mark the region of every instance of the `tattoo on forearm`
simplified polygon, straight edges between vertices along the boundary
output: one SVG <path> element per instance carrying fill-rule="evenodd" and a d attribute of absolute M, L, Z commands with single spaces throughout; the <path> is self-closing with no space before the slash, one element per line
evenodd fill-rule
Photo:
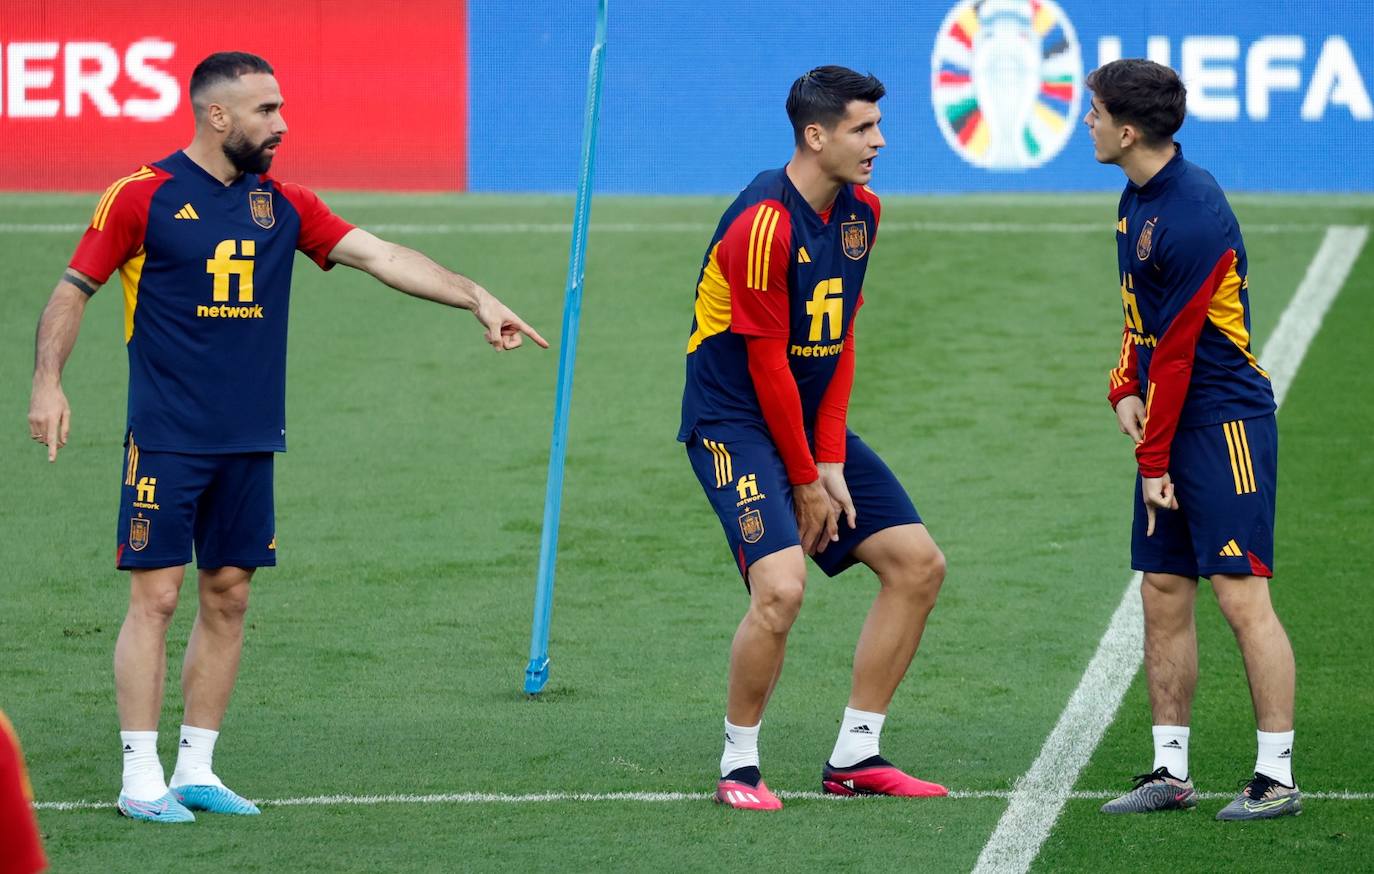
<path fill-rule="evenodd" d="M 98 290 L 83 278 L 69 270 L 64 272 L 62 279 L 78 288 L 88 296 L 93 296 Z"/>

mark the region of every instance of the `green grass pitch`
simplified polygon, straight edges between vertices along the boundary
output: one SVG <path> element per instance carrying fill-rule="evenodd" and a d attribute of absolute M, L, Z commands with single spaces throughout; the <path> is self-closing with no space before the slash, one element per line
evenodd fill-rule
<path fill-rule="evenodd" d="M 240 792 L 259 799 L 400 794 L 709 792 L 715 782 L 728 643 L 746 601 L 715 521 L 674 438 L 694 277 L 723 199 L 599 198 L 595 202 L 570 438 L 549 689 L 535 702 L 519 693 L 527 652 L 557 350 L 492 354 L 470 316 L 405 298 L 344 267 L 325 275 L 300 258 L 294 288 L 288 392 L 290 452 L 277 460 L 279 566 L 256 577 L 241 676 L 218 749 L 217 771 Z M 1103 398 L 1121 321 L 1113 248 L 1114 199 L 1104 198 L 889 198 L 867 285 L 851 423 L 897 470 L 949 559 L 950 574 L 917 661 L 892 706 L 883 751 L 914 772 L 967 792 L 1004 793 L 1033 761 L 1089 660 L 1127 581 L 1132 457 Z M 255 820 L 204 816 L 190 828 L 160 828 L 123 821 L 113 810 L 120 770 L 110 664 L 128 585 L 112 564 L 126 376 L 117 285 L 94 298 L 64 383 L 75 413 L 71 443 L 51 467 L 25 432 L 34 322 L 78 235 L 40 226 L 84 223 L 94 198 L 13 195 L 1 199 L 0 365 L 5 471 L 0 516 L 0 703 L 20 730 L 39 802 L 108 802 L 104 808 L 39 811 L 53 871 L 716 870 L 729 863 L 779 869 L 969 871 L 1007 804 L 999 795 L 920 801 L 791 799 L 779 815 L 741 815 L 700 800 L 266 805 Z M 1369 792 L 1374 606 L 1368 590 L 1373 544 L 1374 246 L 1367 248 L 1323 324 L 1280 414 L 1282 456 L 1275 598 L 1299 659 L 1297 775 L 1306 792 Z M 1374 867 L 1374 800 L 1362 800 L 1311 800 L 1299 819 L 1237 826 L 1212 821 L 1218 799 L 1189 814 L 1105 819 L 1093 799 L 1070 800 L 1033 870 L 1355 870 Z M 426 252 L 485 283 L 556 343 L 567 248 L 568 198 L 338 196 L 330 201 L 345 217 Z M 765 774 L 774 789 L 814 792 L 846 699 L 852 646 L 876 581 L 859 568 L 832 582 L 815 572 L 761 740 Z M 1265 344 L 1329 224 L 1374 224 L 1374 202 L 1356 198 L 1236 198 L 1248 245 L 1257 347 Z M 1202 792 L 1231 792 L 1253 763 L 1254 731 L 1239 655 L 1213 599 L 1200 597 L 1201 679 L 1194 719 L 1193 768 Z M 1150 764 L 1144 678 L 1138 677 L 1076 789 L 1115 791 Z M 168 645 L 171 667 L 162 725 L 166 768 L 180 715 L 179 664 L 194 605 L 185 597 Z M 978 222 L 1100 224 L 1101 233 L 957 228 Z M 948 222 L 944 230 L 897 230 L 900 222 Z"/>

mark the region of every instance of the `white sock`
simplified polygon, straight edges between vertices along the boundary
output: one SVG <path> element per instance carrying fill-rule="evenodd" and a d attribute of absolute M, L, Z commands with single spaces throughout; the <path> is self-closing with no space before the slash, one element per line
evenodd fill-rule
<path fill-rule="evenodd" d="M 752 766 L 757 768 L 759 764 L 759 756 L 757 744 L 761 723 L 748 727 L 733 725 L 727 718 L 724 724 L 725 728 L 724 739 L 724 749 L 720 764 L 721 776 L 725 777 L 731 772 L 739 768 Z"/>
<path fill-rule="evenodd" d="M 1272 778 L 1287 786 L 1293 786 L 1291 760 L 1294 731 L 1272 732 L 1257 731 L 1258 752 L 1255 768 L 1256 772 Z"/>
<path fill-rule="evenodd" d="M 203 785 L 224 786 L 218 777 L 213 773 L 212 766 L 213 751 L 219 732 L 182 724 L 181 729 L 177 761 L 170 786 L 177 787 L 187 785 Z"/>
<path fill-rule="evenodd" d="M 1188 756 L 1188 749 L 1190 730 L 1189 726 L 1165 725 L 1153 725 L 1152 730 L 1154 741 L 1154 763 L 1152 771 L 1162 766 L 1167 768 L 1170 774 L 1181 781 L 1186 781 L 1189 775 Z"/>
<path fill-rule="evenodd" d="M 835 746 L 829 759 L 829 763 L 836 768 L 848 767 L 870 757 L 879 755 L 879 740 L 885 714 L 873 713 L 846 707 Z"/>
<path fill-rule="evenodd" d="M 157 754 L 157 731 L 121 731 L 120 735 L 123 752 L 123 792 L 131 798 L 143 801 L 154 801 L 166 794 L 168 790 L 164 777 L 163 769 Z"/>

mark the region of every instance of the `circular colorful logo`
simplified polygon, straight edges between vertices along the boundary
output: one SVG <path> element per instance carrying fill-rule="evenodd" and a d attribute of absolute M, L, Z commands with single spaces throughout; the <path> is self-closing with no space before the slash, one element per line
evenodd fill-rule
<path fill-rule="evenodd" d="M 1041 166 L 1061 151 L 1075 129 L 1082 90 L 1082 58 L 1076 31 L 1055 0 L 962 0 L 948 13 L 937 36 L 931 58 L 931 92 L 938 124 L 949 146 L 966 161 L 978 167 L 995 170 L 1023 170 Z"/>

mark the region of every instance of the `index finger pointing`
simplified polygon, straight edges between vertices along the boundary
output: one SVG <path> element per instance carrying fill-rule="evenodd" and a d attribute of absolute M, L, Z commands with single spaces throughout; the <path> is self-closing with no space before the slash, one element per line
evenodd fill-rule
<path fill-rule="evenodd" d="M 522 321 L 517 322 L 520 331 L 532 339 L 542 348 L 549 348 L 549 343 L 533 328 Z"/>

